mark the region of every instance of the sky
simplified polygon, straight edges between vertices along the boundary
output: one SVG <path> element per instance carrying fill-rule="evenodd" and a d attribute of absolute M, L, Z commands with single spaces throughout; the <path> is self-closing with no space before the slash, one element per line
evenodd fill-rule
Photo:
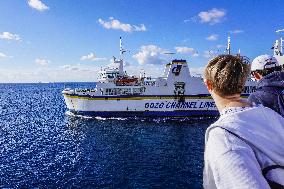
<path fill-rule="evenodd" d="M 186 59 L 189 64 L 190 70 L 193 75 L 202 75 L 204 67 L 213 55 L 225 53 L 227 38 L 230 34 L 232 51 L 233 55 L 240 49 L 242 55 L 249 57 L 251 60 L 260 54 L 273 54 L 271 48 L 275 40 L 284 36 L 284 32 L 276 33 L 275 31 L 284 28 L 284 2 L 280 0 L 236 0 L 232 1 L 210 0 L 120 0 L 0 0 L 0 83 L 60 82 L 88 82 L 97 81 L 99 70 L 103 67 L 111 65 L 112 56 L 119 57 L 119 37 L 122 37 L 125 54 L 125 69 L 129 75 L 138 75 L 142 68 L 146 71 L 146 75 L 155 77 L 162 76 L 164 65 L 173 59 Z"/>

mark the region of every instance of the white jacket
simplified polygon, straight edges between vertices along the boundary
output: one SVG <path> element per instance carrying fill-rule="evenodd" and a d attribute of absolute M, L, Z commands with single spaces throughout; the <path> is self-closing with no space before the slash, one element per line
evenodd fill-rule
<path fill-rule="evenodd" d="M 284 166 L 284 118 L 272 110 L 261 105 L 260 107 L 238 108 L 233 108 L 223 111 L 219 119 L 207 129 L 205 136 L 204 172 L 203 173 L 203 185 L 205 189 L 212 189 L 216 188 L 221 189 L 263 189 L 270 188 L 266 180 L 262 174 L 262 169 L 270 165 L 278 164 Z M 278 177 L 275 181 L 279 182 L 284 185 L 284 176 L 282 171 L 281 173 L 272 177 L 274 178 Z M 245 141 L 219 127 L 222 127 L 236 134 L 247 141 Z"/>

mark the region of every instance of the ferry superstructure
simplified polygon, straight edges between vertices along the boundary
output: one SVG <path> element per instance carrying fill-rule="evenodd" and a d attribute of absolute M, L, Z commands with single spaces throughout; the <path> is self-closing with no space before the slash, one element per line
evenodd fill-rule
<path fill-rule="evenodd" d="M 154 117 L 159 116 L 174 117 L 197 116 L 216 116 L 218 113 L 216 106 L 204 83 L 202 77 L 195 77 L 191 75 L 186 60 L 174 60 L 165 65 L 164 71 L 162 76 L 154 79 L 150 77 L 145 77 L 145 73 L 142 72 L 139 77 L 129 76 L 124 72 L 123 65 L 124 61 L 122 57 L 124 52 L 120 38 L 120 59 L 114 59 L 113 63 L 118 64 L 118 68 L 106 68 L 100 71 L 100 81 L 96 83 L 96 87 L 88 89 L 66 89 L 62 91 L 68 110 L 76 115 L 81 115 L 107 117 L 128 117 L 137 116 Z M 255 81 L 248 80 L 246 84 L 245 90 L 243 95 L 246 96 L 254 90 Z"/>

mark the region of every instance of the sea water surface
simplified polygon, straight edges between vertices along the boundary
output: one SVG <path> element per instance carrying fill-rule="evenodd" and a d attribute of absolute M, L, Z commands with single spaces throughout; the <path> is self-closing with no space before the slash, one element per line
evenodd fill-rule
<path fill-rule="evenodd" d="M 204 142 L 204 134 L 206 129 L 215 119 L 203 118 L 169 119 L 157 118 L 153 119 L 139 118 L 135 119 L 115 118 L 111 119 L 74 117 L 66 114 L 67 110 L 61 92 L 66 85 L 62 83 L 36 84 L 0 84 L 0 188 L 125 188 L 202 188 L 202 177 Z M 95 83 L 67 83 L 67 87 L 94 87 Z"/>

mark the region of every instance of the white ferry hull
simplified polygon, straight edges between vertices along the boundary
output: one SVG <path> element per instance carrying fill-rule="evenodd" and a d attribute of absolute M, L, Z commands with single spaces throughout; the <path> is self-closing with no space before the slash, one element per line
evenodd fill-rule
<path fill-rule="evenodd" d="M 97 97 L 73 95 L 65 94 L 64 97 L 67 107 L 70 111 L 78 115 L 96 116 L 107 117 L 124 117 L 143 116 L 147 117 L 164 116 L 176 117 L 197 116 L 217 116 L 218 114 L 215 104 L 209 94 L 197 95 L 190 95 L 184 96 L 184 101 L 180 101 L 174 96 L 139 96 L 109 97 L 95 96 Z"/>

